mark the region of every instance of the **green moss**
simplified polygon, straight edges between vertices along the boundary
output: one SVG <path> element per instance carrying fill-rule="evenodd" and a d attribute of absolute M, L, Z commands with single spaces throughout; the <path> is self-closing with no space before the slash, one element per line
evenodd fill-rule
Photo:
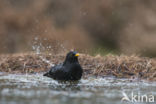
<path fill-rule="evenodd" d="M 103 47 L 100 47 L 92 49 L 92 52 L 91 50 L 90 55 L 95 56 L 99 54 L 102 56 L 105 56 L 110 54 L 113 55 L 119 55 L 119 52 L 116 50 L 110 49 Z"/>

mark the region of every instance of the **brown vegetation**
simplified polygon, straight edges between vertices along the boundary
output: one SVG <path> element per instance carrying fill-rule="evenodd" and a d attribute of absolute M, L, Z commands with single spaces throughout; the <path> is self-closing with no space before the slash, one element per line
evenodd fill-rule
<path fill-rule="evenodd" d="M 114 76 L 118 78 L 135 78 L 140 79 L 151 80 L 156 81 L 156 59 L 152 59 L 143 57 L 131 56 L 123 56 L 125 55 L 117 56 L 111 56 L 113 55 L 103 56 L 103 57 L 99 55 L 95 56 L 90 56 L 85 54 L 81 54 L 79 58 L 79 60 L 81 64 L 84 69 L 84 77 L 86 78 L 89 76 L 98 76 L 102 77 L 107 76 Z M 52 64 L 57 64 L 64 61 L 65 54 L 50 55 L 42 54 L 38 55 L 34 54 L 15 54 L 13 55 L 0 55 L 0 70 L 1 72 L 16 73 L 41 73 L 46 72 L 51 67 L 50 64 L 46 61 L 48 61 Z"/>

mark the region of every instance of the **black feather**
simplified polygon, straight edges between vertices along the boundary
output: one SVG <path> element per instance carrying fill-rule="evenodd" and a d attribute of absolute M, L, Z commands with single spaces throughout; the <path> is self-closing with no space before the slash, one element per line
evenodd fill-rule
<path fill-rule="evenodd" d="M 51 68 L 49 71 L 49 72 L 46 73 L 42 76 L 46 76 L 57 80 L 65 80 L 63 81 L 74 80 L 72 81 L 76 80 L 80 80 L 82 76 L 83 70 L 79 63 L 78 59 L 77 55 L 76 57 L 77 52 L 72 52 L 74 51 L 68 53 L 64 62 Z"/>

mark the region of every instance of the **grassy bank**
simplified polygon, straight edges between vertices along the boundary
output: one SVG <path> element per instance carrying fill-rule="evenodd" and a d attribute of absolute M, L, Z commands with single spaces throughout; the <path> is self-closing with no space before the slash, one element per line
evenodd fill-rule
<path fill-rule="evenodd" d="M 146 58 L 147 57 L 129 56 L 114 56 L 110 55 L 102 57 L 103 56 L 98 55 L 93 57 L 85 54 L 81 54 L 79 58 L 79 60 L 84 70 L 84 72 L 83 77 L 87 78 L 89 76 L 113 76 L 119 78 L 141 79 L 156 81 L 156 59 Z M 30 53 L 32 54 L 22 54 L 4 55 L 0 55 L 0 70 L 1 72 L 16 73 L 36 73 L 45 72 L 52 66 L 49 64 L 57 64 L 64 61 L 65 55 L 66 54 L 50 55 L 42 54 L 38 55 L 34 54 Z"/>

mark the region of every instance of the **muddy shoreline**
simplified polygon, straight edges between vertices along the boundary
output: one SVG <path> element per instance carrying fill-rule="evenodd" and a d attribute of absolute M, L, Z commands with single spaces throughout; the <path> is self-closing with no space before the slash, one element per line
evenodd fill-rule
<path fill-rule="evenodd" d="M 101 76 L 99 77 L 112 76 L 118 78 L 119 78 L 140 79 L 152 81 L 156 81 L 156 59 L 149 58 L 145 57 L 131 56 L 123 56 L 125 55 L 117 56 L 110 55 L 106 56 L 102 56 L 98 55 L 96 56 L 92 56 L 84 54 L 81 54 L 79 58 L 79 61 L 82 66 L 84 70 L 84 72 L 83 77 L 86 78 L 90 76 L 97 76 L 95 77 Z M 37 55 L 33 53 L 28 53 L 30 54 L 16 54 L 4 55 L 0 55 L 0 72 L 13 73 L 24 73 L 22 74 L 28 73 L 32 74 L 37 73 L 43 73 L 49 70 L 52 64 L 53 65 L 63 62 L 64 58 L 65 58 L 65 54 L 50 55 L 46 54 L 41 54 Z"/>

